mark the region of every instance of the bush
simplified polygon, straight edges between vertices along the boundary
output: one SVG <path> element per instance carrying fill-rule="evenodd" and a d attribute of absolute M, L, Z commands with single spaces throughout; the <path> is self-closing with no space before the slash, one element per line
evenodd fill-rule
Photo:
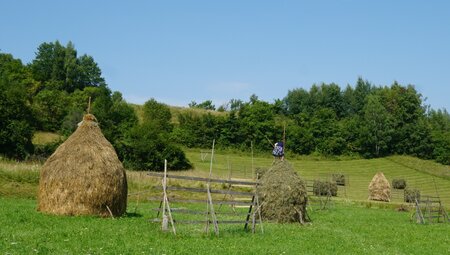
<path fill-rule="evenodd" d="M 393 179 L 392 183 L 392 187 L 395 189 L 405 189 L 406 187 L 406 180 L 402 179 Z"/>
<path fill-rule="evenodd" d="M 52 155 L 55 150 L 62 144 L 63 140 L 61 140 L 61 139 L 51 143 L 35 145 L 33 154 L 31 157 L 32 160 L 45 161 L 48 157 Z"/>
<path fill-rule="evenodd" d="M 337 186 L 336 182 L 325 181 L 315 180 L 313 184 L 313 191 L 314 195 L 319 196 L 326 196 L 330 195 L 333 196 L 337 196 Z"/>
<path fill-rule="evenodd" d="M 169 143 L 153 128 L 147 125 L 138 125 L 130 130 L 124 141 L 116 144 L 116 149 L 126 168 L 137 170 L 143 170 L 164 171 L 164 159 L 168 159 L 168 170 L 186 170 L 192 168 L 190 163 L 181 149 L 176 146 Z"/>
<path fill-rule="evenodd" d="M 404 201 L 407 202 L 411 203 L 415 202 L 416 198 L 418 200 L 420 200 L 420 190 L 416 189 L 405 189 L 404 192 Z"/>
<path fill-rule="evenodd" d="M 332 174 L 332 181 L 336 183 L 337 185 L 341 186 L 345 186 L 346 184 L 345 175 L 340 173 L 336 173 L 338 174 Z"/>

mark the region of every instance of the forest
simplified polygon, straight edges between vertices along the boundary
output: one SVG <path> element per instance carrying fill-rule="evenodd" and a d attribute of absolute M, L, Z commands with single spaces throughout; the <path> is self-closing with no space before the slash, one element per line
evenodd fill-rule
<path fill-rule="evenodd" d="M 181 148 L 210 148 L 214 138 L 218 148 L 248 151 L 251 147 L 258 152 L 271 151 L 272 142 L 285 139 L 287 153 L 293 155 L 317 155 L 331 157 L 346 155 L 367 158 L 382 157 L 395 154 L 410 155 L 425 159 L 431 159 L 450 166 L 450 115 L 446 109 L 433 109 L 426 105 L 424 98 L 412 85 L 402 85 L 395 81 L 390 85 L 374 85 L 361 77 L 357 78 L 356 83 L 342 88 L 337 84 L 313 84 L 309 89 L 297 88 L 290 89 L 284 98 L 268 102 L 259 99 L 257 95 L 252 95 L 247 101 L 232 99 L 226 104 L 216 108 L 211 100 L 199 103 L 192 101 L 188 107 L 205 109 L 201 114 L 191 111 L 183 111 L 172 117 L 170 106 L 151 98 L 142 107 L 142 116 L 138 116 L 135 107 L 125 101 L 120 92 L 110 90 L 97 63 L 91 55 L 79 55 L 71 41 L 65 45 L 56 42 L 45 42 L 38 46 L 35 57 L 30 63 L 24 63 L 11 54 L 0 52 L 0 154 L 4 157 L 19 160 L 46 159 L 57 146 L 75 130 L 87 108 L 87 103 L 91 98 L 90 112 L 95 115 L 106 138 L 112 143 L 126 168 L 140 170 L 161 170 L 163 159 L 169 159 L 169 169 L 188 169 L 192 167 Z M 43 145 L 33 145 L 32 138 L 35 131 L 46 131 L 60 134 L 62 138 L 55 143 Z"/>

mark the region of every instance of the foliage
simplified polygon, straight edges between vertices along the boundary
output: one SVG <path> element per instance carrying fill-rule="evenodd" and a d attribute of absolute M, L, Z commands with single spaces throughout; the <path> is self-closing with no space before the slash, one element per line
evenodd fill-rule
<path fill-rule="evenodd" d="M 63 143 L 63 140 L 61 139 L 56 141 L 44 144 L 39 144 L 35 145 L 34 150 L 34 152 L 31 158 L 33 160 L 35 160 L 43 162 L 50 156 L 54 153 L 57 148 Z"/>
<path fill-rule="evenodd" d="M 61 45 L 58 40 L 57 42 L 46 43 L 42 43 L 38 48 L 35 58 L 30 65 L 31 71 L 35 80 L 41 82 L 41 87 L 35 93 L 39 92 L 39 90 L 47 88 L 65 91 L 70 93 L 77 89 L 82 90 L 86 87 L 93 86 L 101 86 L 105 84 L 104 80 L 101 76 L 101 71 L 97 64 L 91 56 L 84 55 L 78 58 L 74 45 L 70 42 L 65 46 Z"/>
<path fill-rule="evenodd" d="M 216 110 L 216 108 L 214 104 L 213 105 L 212 100 L 207 100 L 201 103 L 197 103 L 194 101 L 193 101 L 187 105 L 190 107 L 193 108 L 198 108 L 208 110 Z"/>
<path fill-rule="evenodd" d="M 172 128 L 171 121 L 171 115 L 169 107 L 152 99 L 144 103 L 144 110 L 143 123 L 132 126 L 118 145 L 119 153 L 124 162 L 125 167 L 137 170 L 149 170 L 162 171 L 164 168 L 164 160 L 167 159 L 168 163 L 168 168 L 172 170 L 184 170 L 192 167 L 182 150 L 169 142 L 169 133 Z"/>
<path fill-rule="evenodd" d="M 14 59 L 12 55 L 0 53 L 0 153 L 8 157 L 19 159 L 25 159 L 33 150 L 32 140 L 34 128 L 33 122 L 34 122 L 29 104 L 27 91 L 33 84 L 29 77 L 29 72 L 22 64 L 20 60 Z"/>

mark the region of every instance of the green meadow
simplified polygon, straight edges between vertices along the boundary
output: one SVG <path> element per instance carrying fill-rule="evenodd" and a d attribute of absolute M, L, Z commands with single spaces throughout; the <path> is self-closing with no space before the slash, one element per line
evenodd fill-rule
<path fill-rule="evenodd" d="M 36 211 L 36 195 L 41 164 L 0 160 L 0 254 L 446 254 L 450 253 L 450 223 L 418 225 L 411 220 L 413 209 L 406 205 L 407 211 L 397 211 L 403 204 L 401 191 L 393 191 L 393 200 L 389 203 L 371 202 L 367 201 L 369 181 L 377 171 L 383 172 L 390 182 L 394 177 L 407 179 L 407 185 L 421 190 L 422 194 L 434 195 L 438 192 L 448 209 L 450 204 L 450 181 L 448 177 L 449 167 L 402 155 L 377 159 L 350 159 L 340 158 L 326 159 L 307 157 L 288 159 L 302 178 L 309 180 L 329 178 L 332 173 L 345 173 L 349 185 L 339 188 L 338 196 L 327 210 L 308 209 L 312 222 L 306 225 L 263 222 L 264 234 L 258 226 L 255 234 L 243 230 L 243 225 L 221 225 L 219 236 L 204 234 L 204 225 L 177 225 L 177 235 L 160 231 L 160 224 L 150 222 L 156 215 L 155 209 L 160 203 L 147 201 L 147 196 L 160 196 L 161 191 L 154 188 L 160 185 L 160 179 L 147 176 L 145 172 L 128 171 L 129 192 L 128 214 L 119 218 L 73 217 L 46 215 Z M 269 168 L 273 160 L 270 156 L 219 151 L 214 154 L 212 171 L 213 177 L 245 179 L 252 178 L 257 168 Z M 194 164 L 195 170 L 171 173 L 183 175 L 207 176 L 210 168 L 210 151 L 186 150 L 188 158 Z M 173 180 L 168 185 L 185 186 L 201 186 L 201 184 Z M 189 209 L 198 209 L 198 205 L 183 205 Z"/>

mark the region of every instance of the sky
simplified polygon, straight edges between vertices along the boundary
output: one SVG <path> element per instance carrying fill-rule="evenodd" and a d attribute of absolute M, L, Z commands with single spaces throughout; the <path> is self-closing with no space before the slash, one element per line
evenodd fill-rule
<path fill-rule="evenodd" d="M 436 109 L 450 109 L 450 1 L 382 0 L 373 1 L 365 0 L 265 1 L 237 0 L 215 1 L 206 0 L 162 1 L 146 1 L 42 0 L 38 1 L 12 0 L 0 0 L 0 52 L 8 53 L 28 64 L 34 59 L 37 48 L 41 43 L 59 41 L 64 45 L 71 41 L 80 55 L 85 54 L 93 56 L 98 64 L 109 87 L 115 91 L 120 91 L 128 102 L 141 104 L 152 98 L 169 105 L 186 106 L 192 101 L 201 102 L 211 99 L 217 107 L 233 98 L 247 101 L 252 94 L 268 102 L 285 97 L 290 89 L 303 88 L 308 90 L 314 84 L 334 82 L 344 88 L 349 84 L 354 86 L 359 76 L 377 86 L 390 86 L 395 80 L 403 85 L 413 84 L 424 97 L 425 103 Z"/>

